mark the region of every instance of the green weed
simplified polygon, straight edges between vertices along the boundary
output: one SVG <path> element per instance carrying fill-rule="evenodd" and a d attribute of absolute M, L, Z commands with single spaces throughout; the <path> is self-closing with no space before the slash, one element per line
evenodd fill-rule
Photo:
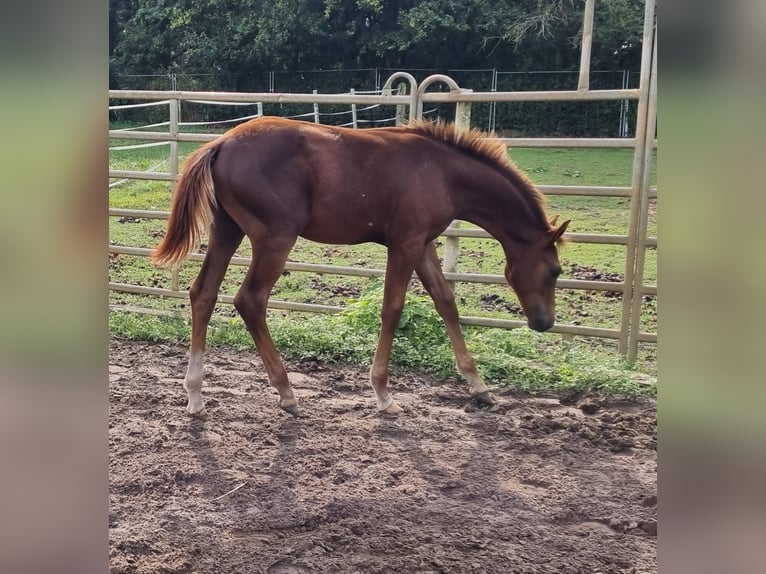
<path fill-rule="evenodd" d="M 524 329 L 510 331 L 469 328 L 465 331 L 467 345 L 475 357 L 480 373 L 492 387 L 510 386 L 533 393 L 553 389 L 597 390 L 610 393 L 650 394 L 656 391 L 656 380 L 640 375 L 610 354 L 593 350 L 584 353 L 581 348 L 550 335 L 540 334 Z M 300 359 L 309 358 L 334 363 L 349 363 L 369 365 L 374 354 L 380 327 L 380 310 L 382 302 L 382 285 L 374 284 L 357 299 L 350 302 L 344 311 L 334 316 L 306 315 L 296 322 L 295 315 L 271 316 L 269 322 L 274 342 L 286 358 Z M 391 361 L 396 366 L 433 373 L 443 377 L 457 376 L 452 349 L 443 324 L 429 299 L 409 293 L 394 340 Z M 188 321 L 170 317 L 114 312 L 110 316 L 110 330 L 119 335 L 144 340 L 170 339 L 187 342 L 189 337 Z M 211 346 L 222 345 L 243 350 L 253 350 L 252 340 L 240 318 L 215 318 L 209 327 L 208 342 Z"/>

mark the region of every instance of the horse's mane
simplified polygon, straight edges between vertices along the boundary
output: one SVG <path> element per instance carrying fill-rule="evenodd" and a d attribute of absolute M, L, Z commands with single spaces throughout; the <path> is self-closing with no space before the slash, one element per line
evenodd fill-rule
<path fill-rule="evenodd" d="M 425 137 L 445 142 L 466 154 L 494 168 L 503 174 L 514 186 L 525 200 L 531 212 L 540 217 L 545 226 L 549 226 L 545 213 L 545 208 L 547 201 L 545 197 L 520 168 L 508 157 L 507 148 L 503 143 L 496 140 L 494 133 L 487 133 L 475 128 L 468 130 L 457 130 L 454 124 L 439 120 L 435 122 L 423 121 L 415 121 L 408 124 L 405 128 Z"/>

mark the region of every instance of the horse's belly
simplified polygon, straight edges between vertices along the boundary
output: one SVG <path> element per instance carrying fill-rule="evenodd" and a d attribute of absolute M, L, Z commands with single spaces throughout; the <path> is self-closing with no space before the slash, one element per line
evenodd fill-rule
<path fill-rule="evenodd" d="M 341 245 L 349 245 L 369 242 L 384 243 L 385 236 L 381 230 L 373 226 L 369 226 L 365 229 L 355 225 L 347 226 L 339 223 L 333 228 L 329 228 L 325 226 L 309 226 L 300 234 L 303 238 L 319 243 Z"/>

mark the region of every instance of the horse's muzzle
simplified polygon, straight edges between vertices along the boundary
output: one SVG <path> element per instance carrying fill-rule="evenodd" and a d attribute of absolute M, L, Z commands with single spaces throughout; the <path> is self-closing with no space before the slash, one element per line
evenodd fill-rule
<path fill-rule="evenodd" d="M 555 320 L 551 319 L 537 317 L 537 318 L 528 320 L 528 326 L 532 329 L 539 332 L 544 332 L 548 330 L 554 326 Z"/>

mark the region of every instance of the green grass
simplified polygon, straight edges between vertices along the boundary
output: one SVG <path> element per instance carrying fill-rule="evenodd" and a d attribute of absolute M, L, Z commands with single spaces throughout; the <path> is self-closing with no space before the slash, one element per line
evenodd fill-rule
<path fill-rule="evenodd" d="M 633 152 L 629 149 L 556 149 L 520 148 L 510 150 L 509 155 L 514 162 L 527 173 L 534 182 L 541 185 L 615 185 L 629 185 L 631 181 Z M 651 180 L 656 185 L 656 172 Z"/>
<path fill-rule="evenodd" d="M 591 349 L 585 353 L 576 343 L 562 341 L 525 329 L 506 331 L 468 327 L 465 331 L 467 344 L 476 359 L 480 373 L 491 387 L 512 386 L 530 392 L 571 389 L 600 391 L 607 393 L 653 394 L 656 382 L 644 373 L 629 368 L 612 353 L 599 349 Z M 334 316 L 306 315 L 296 322 L 293 315 L 277 312 L 269 317 L 274 342 L 285 357 L 296 359 L 310 358 L 329 362 L 368 365 L 374 353 L 380 324 L 379 310 L 382 299 L 382 284 L 374 281 L 359 298 L 352 301 L 341 314 Z M 444 377 L 456 374 L 452 350 L 441 321 L 427 297 L 410 294 L 395 339 L 391 362 L 405 368 L 435 373 Z M 189 342 L 190 331 L 187 319 L 114 312 L 110 314 L 110 328 L 113 333 L 141 340 L 175 340 Z M 208 345 L 223 345 L 243 350 L 252 350 L 252 342 L 239 316 L 223 317 L 219 315 L 210 323 Z"/>
<path fill-rule="evenodd" d="M 465 329 L 469 346 L 488 381 L 499 385 L 510 384 L 530 390 L 573 387 L 637 393 L 636 379 L 651 382 L 639 388 L 652 391 L 656 382 L 655 345 L 641 344 L 638 363 L 627 366 L 616 352 L 614 341 L 577 337 L 569 341 L 556 334 L 536 334 L 527 329 L 509 330 Z M 268 319 L 277 344 L 284 356 L 311 356 L 331 361 L 367 363 L 373 355 L 377 332 L 376 281 L 362 278 L 292 272 L 283 274 L 271 294 L 274 299 L 337 305 L 354 309 L 361 301 L 374 311 L 363 330 L 345 314 L 339 317 L 271 311 Z M 569 150 L 511 149 L 511 157 L 537 184 L 630 186 L 632 167 L 632 150 Z M 628 233 L 628 199 L 550 196 L 548 212 L 572 219 L 571 232 L 621 234 Z M 604 292 L 561 290 L 556 298 L 559 322 L 618 329 L 621 315 L 621 300 Z M 560 253 L 565 278 L 621 277 L 624 272 L 625 246 L 569 244 Z M 437 331 L 442 339 L 421 340 L 414 334 L 398 337 L 393 358 L 394 364 L 449 375 L 454 374 L 453 357 L 440 322 L 436 319 L 426 331 Z M 504 286 L 458 284 L 456 289 L 461 315 L 518 319 L 523 318 L 512 290 Z M 290 257 L 292 261 L 384 268 L 386 252 L 380 245 L 330 246 L 299 240 Z M 134 338 L 188 340 L 188 320 L 112 311 L 109 328 L 115 333 Z M 110 189 L 110 206 L 133 209 L 169 209 L 170 189 L 169 183 L 133 181 Z M 146 259 L 122 255 L 110 256 L 110 281 L 169 288 L 170 272 L 151 266 Z M 110 217 L 110 240 L 113 244 L 152 248 L 164 234 L 165 221 Z M 505 263 L 499 244 L 493 240 L 462 239 L 458 271 L 501 274 Z M 232 306 L 219 304 L 210 330 L 209 343 L 252 349 L 253 344 Z M 121 169 L 149 169 L 168 157 L 167 147 L 110 152 L 110 166 Z M 110 303 L 119 306 L 138 306 L 162 311 L 188 311 L 187 301 L 110 293 Z M 244 275 L 245 267 L 231 265 L 221 292 L 234 295 Z M 656 299 L 650 298 L 642 308 L 642 331 L 656 331 Z M 200 266 L 196 263 L 186 262 L 180 269 L 180 288 L 188 289 Z M 644 277 L 647 283 L 656 283 L 656 250 L 648 249 Z M 422 288 L 416 283 L 406 309 L 421 305 Z M 653 209 L 649 224 L 649 236 L 656 235 L 656 215 Z M 247 257 L 251 248 L 246 240 L 236 254 Z M 184 156 L 197 147 L 196 143 L 179 145 Z M 132 142 L 112 140 L 109 145 L 122 145 Z M 166 163 L 157 170 L 167 171 Z"/>

